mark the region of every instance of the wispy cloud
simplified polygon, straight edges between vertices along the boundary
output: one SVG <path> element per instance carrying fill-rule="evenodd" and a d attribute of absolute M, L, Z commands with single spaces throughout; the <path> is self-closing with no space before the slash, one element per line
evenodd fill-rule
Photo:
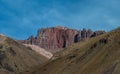
<path fill-rule="evenodd" d="M 38 28 L 44 27 L 48 27 L 60 25 L 70 27 L 70 28 L 81 29 L 85 27 L 86 28 L 90 28 L 94 30 L 101 29 L 108 31 L 119 26 L 120 26 L 120 10 L 119 8 L 120 0 L 28 0 L 0 0 L 0 32 L 4 33 L 7 35 L 16 39 L 23 39 L 27 37 L 29 35 L 35 35 Z"/>

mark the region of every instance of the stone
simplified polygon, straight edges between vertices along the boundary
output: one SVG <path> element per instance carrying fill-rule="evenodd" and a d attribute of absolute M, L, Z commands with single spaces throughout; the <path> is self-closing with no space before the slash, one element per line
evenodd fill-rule
<path fill-rule="evenodd" d="M 46 28 L 42 28 L 38 30 L 37 35 L 36 37 L 30 36 L 28 39 L 24 40 L 20 40 L 21 43 L 30 44 L 32 44 L 40 46 L 40 47 L 45 49 L 51 52 L 55 50 L 58 50 L 58 52 L 60 48 L 65 48 L 73 44 L 74 43 L 78 42 L 84 39 L 93 37 L 106 33 L 103 31 L 96 31 L 94 32 L 90 29 L 86 30 L 85 27 L 83 30 L 79 30 L 79 31 L 74 29 L 70 29 L 65 27 L 58 26 L 56 27 Z"/>

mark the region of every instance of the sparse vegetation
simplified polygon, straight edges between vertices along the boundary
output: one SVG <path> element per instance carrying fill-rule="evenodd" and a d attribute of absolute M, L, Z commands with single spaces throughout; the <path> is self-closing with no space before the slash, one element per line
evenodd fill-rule
<path fill-rule="evenodd" d="M 24 74 L 33 74 L 34 71 L 34 74 L 120 74 L 120 43 L 120 28 L 113 30 L 113 31 L 100 36 L 85 40 L 81 42 L 73 44 L 73 45 L 58 53 L 57 52 L 53 58 L 55 57 L 56 59 L 53 60 L 53 59 L 45 65 L 41 67 L 35 67 L 35 69 L 31 68 L 33 69 L 29 72 L 25 72 Z"/>
<path fill-rule="evenodd" d="M 0 45 L 0 49 L 4 48 L 2 47 L 4 46 Z"/>
<path fill-rule="evenodd" d="M 38 53 L 32 50 L 32 49 L 25 46 L 9 38 L 3 37 L 1 35 L 0 40 L 1 38 L 0 45 L 0 74 L 10 74 L 8 73 L 14 74 L 19 73 L 25 71 L 30 69 L 28 68 L 30 68 L 37 65 L 42 65 L 45 61 L 46 63 L 48 59 L 44 57 Z"/>
<path fill-rule="evenodd" d="M 14 56 L 16 55 L 16 53 L 13 49 L 12 47 L 8 47 L 7 49 L 9 52 L 10 53 Z"/>

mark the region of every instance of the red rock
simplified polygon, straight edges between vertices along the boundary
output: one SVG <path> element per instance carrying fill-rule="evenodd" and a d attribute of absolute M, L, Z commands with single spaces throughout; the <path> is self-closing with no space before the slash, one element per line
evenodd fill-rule
<path fill-rule="evenodd" d="M 80 31 L 75 30 L 64 27 L 63 27 L 57 26 L 59 27 L 46 28 L 42 29 L 44 28 L 38 30 L 37 35 L 36 37 L 31 36 L 26 40 L 20 41 L 23 43 L 28 44 L 32 44 L 37 45 L 43 48 L 48 50 L 49 51 L 53 52 L 55 50 L 59 51 L 60 48 L 64 48 L 71 45 L 72 44 L 76 42 L 78 42 L 82 40 L 83 39 L 84 39 L 92 37 L 97 36 L 104 33 L 104 31 L 96 31 L 94 32 L 89 29 L 89 30 L 84 29 Z"/>

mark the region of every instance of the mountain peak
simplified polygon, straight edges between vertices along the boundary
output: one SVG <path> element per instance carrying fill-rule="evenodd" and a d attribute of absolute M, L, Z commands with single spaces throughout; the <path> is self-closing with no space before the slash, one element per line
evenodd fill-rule
<path fill-rule="evenodd" d="M 0 33 L 0 36 L 5 36 L 5 35 Z"/>
<path fill-rule="evenodd" d="M 30 71 L 32 72 L 26 72 L 23 74 L 33 74 L 33 71 L 36 74 L 41 74 L 39 73 L 46 74 L 53 74 L 55 72 L 57 74 L 115 74 L 120 74 L 120 42 L 120 28 L 117 29 L 103 35 L 99 36 L 86 40 L 82 41 L 83 42 L 78 43 L 66 48 L 65 50 L 57 53 L 53 55 L 53 60 L 51 60 L 45 65 L 41 67 L 38 66 L 35 70 L 31 69 Z"/>
<path fill-rule="evenodd" d="M 61 26 L 57 26 L 54 28 L 63 29 L 67 29 L 69 28 Z"/>
<path fill-rule="evenodd" d="M 46 57 L 39 53 L 38 53 L 34 50 L 33 49 L 23 45 L 24 44 L 19 43 L 16 41 L 8 37 L 6 37 L 2 35 L 0 35 L 0 74 L 16 74 L 18 72 L 25 71 L 23 70 L 28 69 L 32 67 L 32 66 L 39 65 L 39 64 L 42 65 L 42 63 L 46 62 L 49 58 Z"/>
<path fill-rule="evenodd" d="M 5 35 L 1 34 L 0 35 L 0 42 L 2 42 L 6 39 Z"/>
<path fill-rule="evenodd" d="M 61 49 L 71 45 L 74 43 L 78 42 L 87 38 L 95 37 L 96 36 L 100 35 L 104 33 L 103 31 L 99 32 L 92 32 L 94 31 L 84 29 L 79 31 L 77 30 L 71 29 L 64 27 L 60 26 L 56 26 L 56 27 L 41 29 L 39 29 L 36 37 L 30 37 L 26 40 L 21 41 L 22 43 L 29 44 L 34 44 L 39 46 L 51 52 L 56 51 L 54 52 L 61 50 Z"/>

